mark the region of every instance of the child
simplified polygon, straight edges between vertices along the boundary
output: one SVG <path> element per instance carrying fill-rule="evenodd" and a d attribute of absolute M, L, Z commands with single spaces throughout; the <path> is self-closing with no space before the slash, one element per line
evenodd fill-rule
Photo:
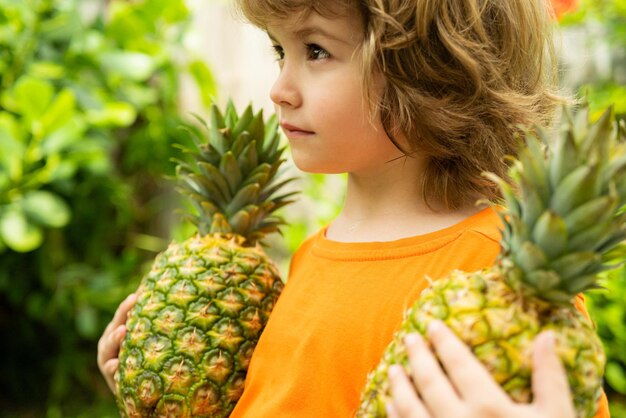
<path fill-rule="evenodd" d="M 253 355 L 243 395 L 231 416 L 237 417 L 350 417 L 356 411 L 367 374 L 377 363 L 408 308 L 427 284 L 425 277 L 440 278 L 453 269 L 472 271 L 491 265 L 499 252 L 498 217 L 492 208 L 474 205 L 477 200 L 497 200 L 499 190 L 480 174 L 488 170 L 504 177 L 507 168 L 503 156 L 515 154 L 515 134 L 520 124 L 549 123 L 558 98 L 551 92 L 553 58 L 550 46 L 548 5 L 542 0 L 237 0 L 246 18 L 269 34 L 281 71 L 270 93 L 298 168 L 317 173 L 348 173 L 347 197 L 341 213 L 330 225 L 305 242 L 293 257 L 289 279 Z M 550 346 L 550 335 L 542 335 L 537 341 L 535 403 L 530 406 L 513 404 L 449 331 L 441 326 L 429 333 L 443 364 L 457 364 L 449 378 L 442 374 L 426 345 L 408 341 L 412 353 L 414 389 L 404 373 L 392 373 L 394 400 L 389 416 L 440 417 L 466 416 L 541 417 L 574 417 L 563 372 Z M 121 307 L 100 341 L 99 364 L 112 389 L 118 346 L 124 334 L 123 318 L 135 299 L 131 296 Z M 605 402 L 597 416 L 608 416 Z"/>

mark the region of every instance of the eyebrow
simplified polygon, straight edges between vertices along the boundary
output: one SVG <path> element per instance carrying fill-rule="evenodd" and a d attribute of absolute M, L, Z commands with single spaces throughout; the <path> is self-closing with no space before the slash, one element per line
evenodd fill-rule
<path fill-rule="evenodd" d="M 295 37 L 300 40 L 308 36 L 313 35 L 319 35 L 331 40 L 332 40 L 349 45 L 353 45 L 348 41 L 338 37 L 326 31 L 322 28 L 317 26 L 311 26 L 302 28 L 295 32 Z M 278 42 L 276 38 L 268 31 L 266 31 L 270 39 L 275 42 Z"/>

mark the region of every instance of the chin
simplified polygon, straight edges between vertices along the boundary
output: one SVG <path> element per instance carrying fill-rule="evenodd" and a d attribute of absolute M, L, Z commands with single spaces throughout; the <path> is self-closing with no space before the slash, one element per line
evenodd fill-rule
<path fill-rule="evenodd" d="M 323 166 L 319 164 L 311 164 L 301 163 L 295 162 L 295 165 L 299 170 L 309 174 L 342 174 L 346 172 L 345 170 L 333 169 Z"/>
<path fill-rule="evenodd" d="M 346 169 L 341 169 L 337 167 L 332 167 L 316 161 L 305 160 L 294 158 L 294 163 L 297 168 L 301 171 L 311 174 L 341 174 L 346 172 Z"/>

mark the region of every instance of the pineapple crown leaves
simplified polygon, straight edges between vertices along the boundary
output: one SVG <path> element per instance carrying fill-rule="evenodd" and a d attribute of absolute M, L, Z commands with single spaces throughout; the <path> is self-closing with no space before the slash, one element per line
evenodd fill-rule
<path fill-rule="evenodd" d="M 568 304 L 577 293 L 598 287 L 598 273 L 614 268 L 626 259 L 626 127 L 616 122 L 611 108 L 607 109 L 596 122 L 589 123 L 589 108 L 585 105 L 574 115 L 565 107 L 563 127 L 553 142 L 544 128 L 539 127 L 525 132 L 525 145 L 513 163 L 509 173 L 513 186 L 491 173 L 484 174 L 501 188 L 505 209 L 501 214 L 503 223 L 501 263 L 509 267 L 508 282 L 524 294 L 559 304 Z"/>
<path fill-rule="evenodd" d="M 211 106 L 208 124 L 195 114 L 196 124 L 187 124 L 181 127 L 191 135 L 195 148 L 178 147 L 188 156 L 187 161 L 177 160 L 176 176 L 179 181 L 178 191 L 189 197 L 196 211 L 196 215 L 187 214 L 183 215 L 196 225 L 200 234 L 235 234 L 245 238 L 246 245 L 254 245 L 262 242 L 263 237 L 272 232 L 280 232 L 279 227 L 285 223 L 281 217 L 274 215 L 275 211 L 291 203 L 291 198 L 298 192 L 289 192 L 280 194 L 288 183 L 296 178 L 284 178 L 280 169 L 285 160 L 281 158 L 286 148 L 280 146 L 280 138 L 277 119 L 274 115 L 264 122 L 262 110 L 255 113 L 250 104 L 240 115 L 230 100 L 223 114 L 216 105 Z"/>

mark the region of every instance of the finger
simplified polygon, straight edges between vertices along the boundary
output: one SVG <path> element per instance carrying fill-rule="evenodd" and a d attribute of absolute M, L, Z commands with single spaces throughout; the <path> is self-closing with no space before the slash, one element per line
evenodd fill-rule
<path fill-rule="evenodd" d="M 103 332 L 103 336 L 111 332 L 115 328 L 119 325 L 126 322 L 127 315 L 130 310 L 135 304 L 137 300 L 137 296 L 135 293 L 131 293 L 122 301 L 116 310 L 112 319 Z"/>
<path fill-rule="evenodd" d="M 429 417 L 428 413 L 423 406 L 423 412 L 415 411 L 407 411 L 408 415 L 406 414 L 402 415 L 396 411 L 395 406 L 390 402 L 385 405 L 386 412 L 387 414 L 387 418 L 407 418 L 405 417 L 414 418 L 427 418 Z"/>
<path fill-rule="evenodd" d="M 126 333 L 126 329 L 125 325 L 119 325 L 115 330 L 102 338 L 98 350 L 98 364 L 102 366 L 109 360 L 113 358 L 117 358 L 119 351 L 120 346 L 123 339 Z"/>
<path fill-rule="evenodd" d="M 405 341 L 407 348 L 412 375 L 415 386 L 428 410 L 435 416 L 457 416 L 456 412 L 460 410 L 460 400 L 457 393 L 447 377 L 441 368 L 437 359 L 425 342 L 418 334 L 409 334 Z"/>
<path fill-rule="evenodd" d="M 393 365 L 389 368 L 389 377 L 392 395 L 392 402 L 390 406 L 397 417 L 409 418 L 426 418 L 431 417 L 419 398 L 412 384 L 407 376 L 401 366 Z"/>
<path fill-rule="evenodd" d="M 555 341 L 554 333 L 551 330 L 540 334 L 535 340 L 533 348 L 533 365 L 532 386 L 534 403 L 539 409 L 547 411 L 553 411 L 555 414 L 560 413 L 568 413 L 560 416 L 574 416 L 572 398 L 564 367 L 554 349 Z"/>
<path fill-rule="evenodd" d="M 480 361 L 475 356 L 472 352 L 451 330 L 440 321 L 434 321 L 429 325 L 428 336 L 438 357 L 446 371 L 452 383 L 459 393 L 462 399 L 477 402 L 483 401 L 496 402 L 506 402 L 509 398 Z"/>
<path fill-rule="evenodd" d="M 101 349 L 107 342 L 110 337 L 110 334 L 120 325 L 125 323 L 129 311 L 133 307 L 137 300 L 137 296 L 135 293 L 131 293 L 122 301 L 116 310 L 113 317 L 111 321 L 106 327 L 98 343 L 98 350 L 101 351 Z"/>
<path fill-rule="evenodd" d="M 117 309 L 114 315 L 112 322 L 116 324 L 121 324 L 126 322 L 127 317 L 128 313 L 132 308 L 135 304 L 137 300 L 137 295 L 134 293 L 129 294 L 120 304 Z"/>
<path fill-rule="evenodd" d="M 385 406 L 386 411 L 387 415 L 387 418 L 400 418 L 400 416 L 396 411 L 392 403 L 387 403 Z"/>
<path fill-rule="evenodd" d="M 106 382 L 110 389 L 115 395 L 116 392 L 116 388 L 114 376 L 118 369 L 119 365 L 119 360 L 116 358 L 107 361 L 103 366 L 101 371 L 105 378 Z"/>

